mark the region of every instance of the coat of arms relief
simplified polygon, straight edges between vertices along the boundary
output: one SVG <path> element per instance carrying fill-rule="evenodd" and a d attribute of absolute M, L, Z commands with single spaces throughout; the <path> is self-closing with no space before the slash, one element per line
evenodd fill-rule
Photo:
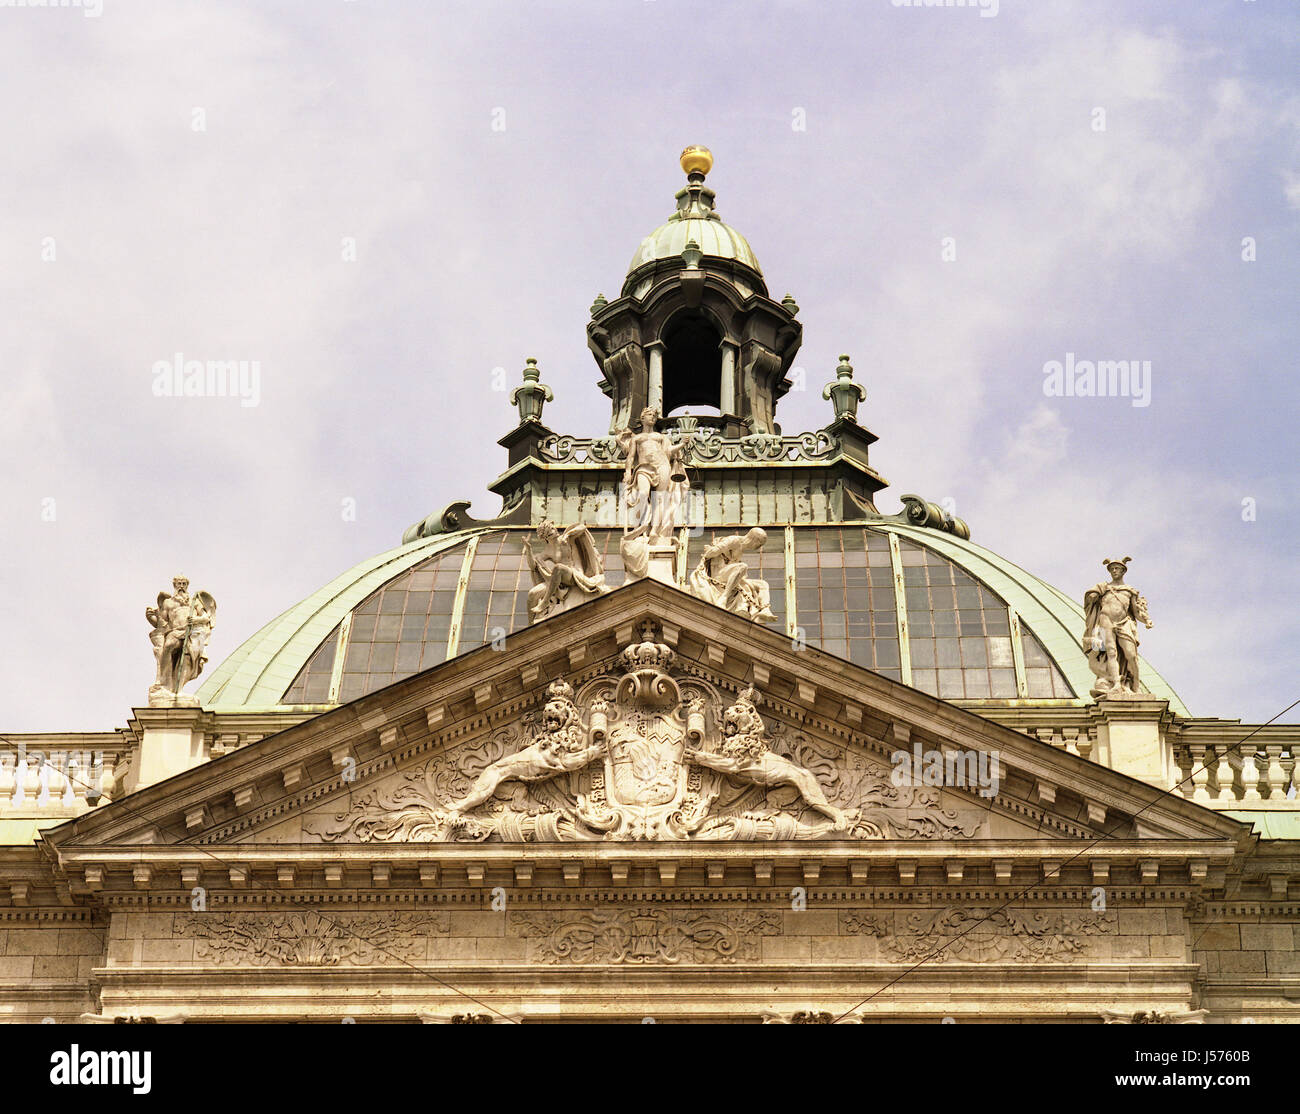
<path fill-rule="evenodd" d="M 985 813 L 946 808 L 936 788 L 892 785 L 887 768 L 862 754 L 815 742 L 778 724 L 770 728 L 759 710 L 762 698 L 752 686 L 733 697 L 701 678 L 674 676 L 675 653 L 648 623 L 620 656 L 620 671 L 595 678 L 576 690 L 564 679 L 550 683 L 540 710 L 516 725 L 408 771 L 401 784 L 355 793 L 347 811 L 309 822 L 306 830 L 327 842 L 501 842 L 969 838 L 976 834 Z"/>

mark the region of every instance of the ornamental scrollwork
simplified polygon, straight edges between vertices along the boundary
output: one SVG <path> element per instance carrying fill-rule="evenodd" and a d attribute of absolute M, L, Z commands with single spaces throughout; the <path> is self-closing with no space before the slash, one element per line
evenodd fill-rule
<path fill-rule="evenodd" d="M 529 961 L 559 965 L 640 965 L 690 963 L 703 964 L 758 960 L 763 936 L 781 935 L 783 918 L 780 912 L 723 910 L 704 912 L 647 908 L 630 910 L 554 912 L 511 914 L 508 933 L 528 940 Z"/>
<path fill-rule="evenodd" d="M 1021 910 L 954 906 L 937 911 L 903 912 L 846 911 L 841 915 L 843 929 L 847 934 L 876 936 L 885 955 L 897 961 L 964 962 L 1063 962 L 1089 951 L 1093 937 L 1116 930 L 1115 913 L 1081 913 L 1053 910 Z"/>
<path fill-rule="evenodd" d="M 622 458 L 622 450 L 615 437 L 580 438 L 564 435 L 552 435 L 542 440 L 536 448 L 541 459 L 551 463 L 614 464 Z"/>
<path fill-rule="evenodd" d="M 676 675 L 674 652 L 649 623 L 623 650 L 616 668 L 574 689 L 564 678 L 549 683 L 541 708 L 518 725 L 436 757 L 403 775 L 402 783 L 352 793 L 347 809 L 307 820 L 306 831 L 326 842 L 500 842 L 848 839 L 961 839 L 973 837 L 985 821 L 986 811 L 947 808 L 938 788 L 894 786 L 888 768 L 862 754 L 819 744 L 779 723 L 769 726 L 760 709 L 764 699 L 753 686 L 732 697 L 701 677 Z"/>
<path fill-rule="evenodd" d="M 692 463 L 734 463 L 746 461 L 820 461 L 834 457 L 842 448 L 840 439 L 827 431 L 821 430 L 790 436 L 771 434 L 752 434 L 738 438 L 724 438 L 718 429 L 702 428 L 691 434 L 690 457 Z M 580 438 L 564 435 L 552 435 L 538 442 L 536 452 L 546 463 L 592 465 L 614 465 L 624 460 L 624 452 L 615 437 Z"/>
<path fill-rule="evenodd" d="M 411 962 L 422 958 L 427 937 L 449 933 L 449 913 L 393 912 L 378 914 L 333 914 L 326 916 L 311 910 L 279 913 L 246 913 L 177 915 L 176 935 L 195 939 L 195 958 L 221 964 L 323 967 L 345 965 L 382 965 Z"/>

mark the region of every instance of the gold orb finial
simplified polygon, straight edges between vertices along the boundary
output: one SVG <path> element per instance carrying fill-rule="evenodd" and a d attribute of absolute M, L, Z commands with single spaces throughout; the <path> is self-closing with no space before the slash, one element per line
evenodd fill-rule
<path fill-rule="evenodd" d="M 706 176 L 713 166 L 713 156 L 708 148 L 700 145 L 691 145 L 684 149 L 680 157 L 681 168 L 689 175 L 696 172 Z"/>

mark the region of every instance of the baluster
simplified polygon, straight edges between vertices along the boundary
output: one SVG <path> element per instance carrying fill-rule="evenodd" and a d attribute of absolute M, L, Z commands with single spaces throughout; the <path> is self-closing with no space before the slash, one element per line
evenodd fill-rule
<path fill-rule="evenodd" d="M 81 769 L 76 756 L 71 753 L 64 756 L 64 763 L 62 768 L 63 780 L 63 791 L 60 804 L 68 808 L 75 808 L 78 802 L 77 791 L 80 787 L 78 783 L 81 775 Z"/>
<path fill-rule="evenodd" d="M 46 799 L 46 804 L 58 805 L 62 803 L 66 781 L 65 772 L 66 754 L 61 752 L 52 752 L 47 758 L 43 770 L 42 777 Z"/>
<path fill-rule="evenodd" d="M 15 777 L 16 757 L 16 752 L 6 750 L 0 754 L 0 811 L 9 806 L 15 790 L 16 781 Z"/>
<path fill-rule="evenodd" d="M 1276 800 L 1285 798 L 1286 773 L 1281 763 L 1282 744 L 1269 744 L 1264 747 L 1266 758 L 1266 765 L 1264 779 L 1267 790 L 1267 796 L 1269 800 Z"/>
<path fill-rule="evenodd" d="M 1230 759 L 1230 748 L 1226 745 L 1217 746 L 1218 762 L 1215 773 L 1218 786 L 1218 800 L 1228 802 L 1235 800 L 1236 796 L 1234 791 L 1235 777 L 1234 772 Z"/>
<path fill-rule="evenodd" d="M 24 749 L 19 752 L 15 775 L 15 788 L 13 803 L 15 807 L 30 807 L 29 801 L 36 794 L 38 787 L 37 776 L 38 756 Z"/>
<path fill-rule="evenodd" d="M 45 808 L 49 805 L 51 789 L 50 785 L 53 768 L 48 756 L 43 754 L 36 758 L 35 773 L 36 786 L 35 803 L 38 808 Z"/>
<path fill-rule="evenodd" d="M 1242 749 L 1241 758 L 1241 780 L 1243 788 L 1242 801 L 1257 801 L 1262 799 L 1258 787 L 1260 774 L 1256 759 L 1257 755 L 1253 748 Z"/>
<path fill-rule="evenodd" d="M 1086 760 L 1090 760 L 1094 746 L 1095 740 L 1094 736 L 1084 729 L 1080 734 L 1077 740 L 1077 745 L 1079 756 Z"/>
<path fill-rule="evenodd" d="M 93 779 L 99 790 L 99 795 L 95 805 L 102 806 L 110 802 L 116 784 L 115 767 L 104 761 L 102 755 L 97 759 L 96 772 L 97 776 Z"/>
<path fill-rule="evenodd" d="M 1174 747 L 1173 760 L 1176 769 L 1175 780 L 1177 790 L 1187 799 L 1191 799 L 1194 791 L 1194 785 L 1191 775 L 1194 761 L 1186 744 Z"/>
<path fill-rule="evenodd" d="M 1204 745 L 1197 744 L 1190 747 L 1193 765 L 1193 771 L 1192 775 L 1194 787 L 1193 800 L 1200 802 L 1207 802 L 1211 800 L 1211 795 L 1208 787 L 1210 772 L 1205 760 L 1206 749 Z"/>

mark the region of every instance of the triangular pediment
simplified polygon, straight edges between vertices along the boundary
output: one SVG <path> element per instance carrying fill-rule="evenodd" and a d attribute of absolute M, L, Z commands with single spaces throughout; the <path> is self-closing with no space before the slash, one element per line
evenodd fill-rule
<path fill-rule="evenodd" d="M 816 649 L 795 647 L 786 636 L 652 580 L 642 580 L 512 635 L 501 649 L 485 646 L 114 803 L 45 834 L 46 846 L 67 862 L 119 854 L 202 854 L 284 850 L 323 856 L 360 843 L 401 856 L 440 852 L 495 854 L 507 846 L 573 844 L 606 853 L 700 847 L 830 848 L 847 855 L 885 850 L 918 855 L 1043 840 L 1079 844 L 1104 838 L 1111 847 L 1152 841 L 1238 843 L 1247 829 L 1237 822 Z M 900 770 L 900 752 L 916 758 L 916 769 Z"/>

